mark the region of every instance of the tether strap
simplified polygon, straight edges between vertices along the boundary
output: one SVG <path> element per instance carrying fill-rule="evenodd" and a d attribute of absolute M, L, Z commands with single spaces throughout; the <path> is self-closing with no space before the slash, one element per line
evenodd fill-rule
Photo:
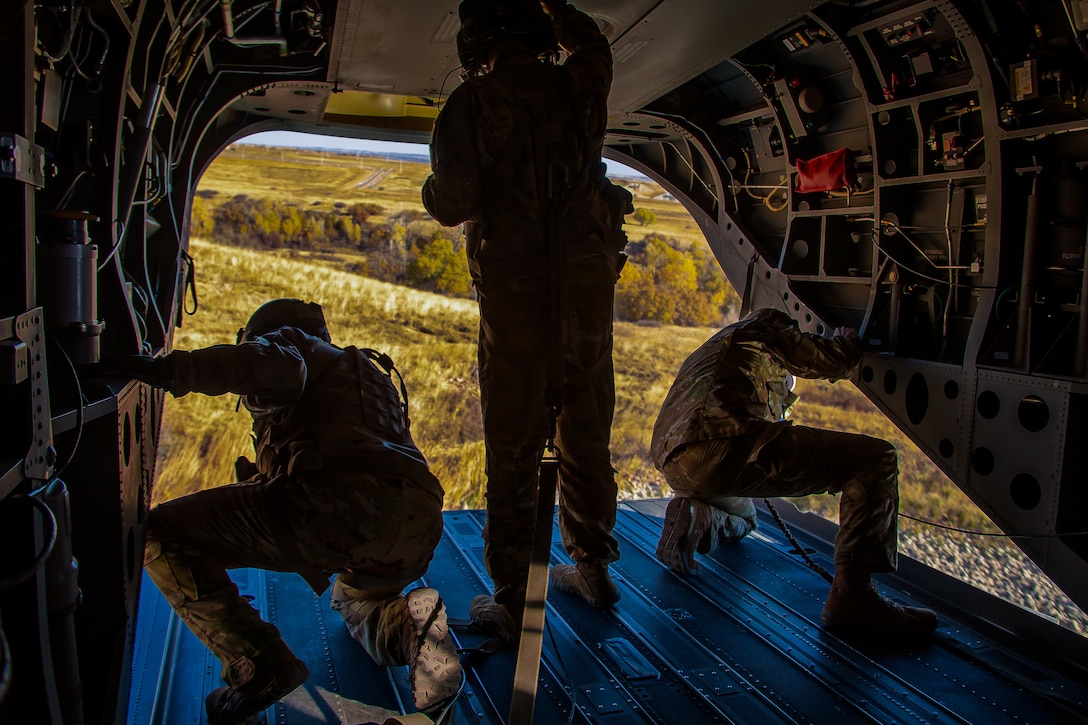
<path fill-rule="evenodd" d="M 532 721 L 537 689 L 546 615 L 545 607 L 548 583 L 553 512 L 559 469 L 559 451 L 553 447 L 546 452 L 541 462 L 533 539 L 520 638 L 510 711 L 508 722 L 529 725 Z"/>

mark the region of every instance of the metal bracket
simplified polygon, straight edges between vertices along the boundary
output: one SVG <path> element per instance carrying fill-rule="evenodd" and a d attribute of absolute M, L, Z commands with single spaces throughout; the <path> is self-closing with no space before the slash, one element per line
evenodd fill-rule
<path fill-rule="evenodd" d="M 45 332 L 42 308 L 37 307 L 15 318 L 14 331 L 17 338 L 25 345 L 29 365 L 31 442 L 24 461 L 24 474 L 27 478 L 45 481 L 51 475 L 56 456 L 53 446 L 52 423 L 45 350 Z"/>
<path fill-rule="evenodd" d="M 43 148 L 16 134 L 0 132 L 0 178 L 12 178 L 34 186 L 39 189 L 43 188 L 45 183 L 45 156 Z"/>

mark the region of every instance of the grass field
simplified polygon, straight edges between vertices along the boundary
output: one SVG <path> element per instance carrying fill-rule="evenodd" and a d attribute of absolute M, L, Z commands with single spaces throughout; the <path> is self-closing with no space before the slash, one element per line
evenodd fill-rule
<path fill-rule="evenodd" d="M 336 256 L 243 250 L 196 240 L 190 249 L 200 268 L 200 310 L 175 334 L 175 348 L 192 349 L 231 341 L 252 310 L 268 299 L 293 295 L 322 303 L 335 341 L 381 349 L 392 356 L 408 382 L 415 438 L 446 485 L 448 508 L 482 507 L 483 453 L 476 368 L 477 309 L 474 302 L 417 291 L 344 272 Z M 657 496 L 666 491 L 663 479 L 648 461 L 649 436 L 661 403 L 682 360 L 711 334 L 713 329 L 617 323 L 615 341 L 617 406 L 611 446 L 623 498 Z M 901 450 L 903 502 L 914 513 L 958 526 L 987 526 L 979 510 L 851 384 L 800 380 L 802 402 L 795 415 L 798 422 L 886 437 Z M 192 395 L 167 403 L 156 502 L 229 481 L 233 459 L 249 449 L 247 414 L 234 412 L 236 400 Z M 811 505 L 834 514 L 835 499 L 815 496 Z"/>
<path fill-rule="evenodd" d="M 184 326 L 174 342 L 179 349 L 232 339 L 234 332 L 257 303 L 274 296 L 301 296 L 322 302 L 338 339 L 388 350 L 406 373 L 411 387 L 417 440 L 438 468 L 456 473 L 447 483 L 451 508 L 481 505 L 482 447 L 475 376 L 475 342 L 478 322 L 475 304 L 388 285 L 341 272 L 346 252 L 335 255 L 286 251 L 262 256 L 200 242 L 193 244 L 201 273 L 202 314 Z M 241 193 L 330 209 L 334 203 L 376 202 L 391 213 L 404 209 L 422 209 L 418 191 L 430 170 L 426 159 L 341 154 L 309 149 L 288 149 L 238 144 L 228 149 L 212 164 L 198 187 L 224 198 Z M 613 455 L 624 497 L 659 495 L 664 483 L 647 459 L 650 431 L 663 398 L 683 358 L 711 334 L 711 329 L 619 324 L 616 331 L 617 413 L 613 433 Z M 904 496 L 917 514 L 964 526 L 986 526 L 986 518 L 915 446 L 852 385 L 802 381 L 799 389 L 806 403 L 797 407 L 798 422 L 885 437 L 901 450 Z M 628 236 L 634 240 L 649 232 L 706 243 L 682 205 L 667 198 L 662 187 L 648 180 L 625 179 L 638 207 L 651 208 L 657 219 L 652 225 L 628 224 Z M 834 515 L 836 501 L 825 496 L 808 504 Z M 429 426 L 428 418 L 438 421 L 457 421 L 458 433 L 450 435 L 450 425 Z M 223 454 L 229 464 L 235 454 Z M 229 291 L 221 300 L 219 290 Z"/>

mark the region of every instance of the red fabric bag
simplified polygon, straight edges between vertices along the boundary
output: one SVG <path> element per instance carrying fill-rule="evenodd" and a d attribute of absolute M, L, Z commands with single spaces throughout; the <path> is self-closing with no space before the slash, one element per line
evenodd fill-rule
<path fill-rule="evenodd" d="M 856 173 L 854 165 L 854 152 L 847 148 L 843 148 L 807 160 L 796 159 L 797 173 L 795 189 L 798 193 L 807 193 L 841 190 L 856 183 Z"/>

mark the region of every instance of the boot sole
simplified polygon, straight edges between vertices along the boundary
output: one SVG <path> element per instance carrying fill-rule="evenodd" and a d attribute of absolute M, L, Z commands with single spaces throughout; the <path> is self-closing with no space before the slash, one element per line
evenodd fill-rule
<path fill-rule="evenodd" d="M 694 561 L 693 555 L 689 558 L 684 551 L 691 533 L 692 517 L 691 502 L 686 499 L 675 497 L 668 504 L 661 536 L 655 552 L 656 558 L 678 574 L 687 575 L 696 575 L 699 565 Z"/>
<path fill-rule="evenodd" d="M 463 682 L 462 668 L 456 649 L 450 636 L 445 607 L 437 591 L 431 588 L 423 588 L 410 591 L 407 598 L 409 614 L 419 635 L 419 645 L 418 652 L 410 668 L 410 679 L 416 708 L 424 713 L 440 709 L 459 693 Z"/>
<path fill-rule="evenodd" d="M 859 622 L 843 617 L 826 617 L 821 614 L 821 621 L 825 630 L 841 634 L 882 637 L 892 641 L 897 641 L 931 635 L 937 628 L 939 623 L 935 619 L 910 617 L 889 621 Z"/>

